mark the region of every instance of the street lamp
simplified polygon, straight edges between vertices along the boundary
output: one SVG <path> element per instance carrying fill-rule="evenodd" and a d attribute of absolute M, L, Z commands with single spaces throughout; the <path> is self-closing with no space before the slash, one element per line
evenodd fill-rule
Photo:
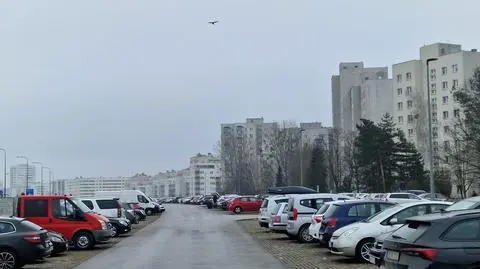
<path fill-rule="evenodd" d="M 435 193 L 434 175 L 433 171 L 434 167 L 433 162 L 433 141 L 432 124 L 431 103 L 430 81 L 429 79 L 430 77 L 430 73 L 429 64 L 430 62 L 438 60 L 437 58 L 430 58 L 426 60 L 427 76 L 427 95 L 428 117 L 428 132 L 429 152 L 429 156 L 428 154 L 429 162 L 429 169 L 430 189 L 430 193 L 433 194 Z"/>
<path fill-rule="evenodd" d="M 301 184 L 299 185 L 303 186 L 303 134 L 305 130 L 305 129 L 302 128 L 298 131 L 300 131 L 300 136 L 301 150 L 300 155 L 301 153 L 300 160 L 300 178 Z"/>
<path fill-rule="evenodd" d="M 42 162 L 32 162 L 32 164 L 37 164 L 41 166 L 41 179 L 40 194 L 43 195 L 43 181 L 44 167 Z"/>
<path fill-rule="evenodd" d="M 17 156 L 18 159 L 25 159 L 26 161 L 26 186 L 25 195 L 28 195 L 28 191 L 29 179 L 28 180 L 29 174 L 29 170 L 28 172 L 29 166 L 29 159 L 25 156 Z"/>
<path fill-rule="evenodd" d="M 0 152 L 1 150 L 4 154 L 4 174 L 3 191 L 3 197 L 6 197 L 6 193 L 7 177 L 7 154 L 5 149 L 1 148 L 0 147 Z"/>

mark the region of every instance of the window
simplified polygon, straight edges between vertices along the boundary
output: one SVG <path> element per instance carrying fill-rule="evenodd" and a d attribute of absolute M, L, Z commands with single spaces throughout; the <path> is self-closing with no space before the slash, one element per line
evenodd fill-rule
<path fill-rule="evenodd" d="M 434 90 L 436 90 L 436 83 L 432 83 L 431 85 L 431 89 Z"/>
<path fill-rule="evenodd" d="M 392 206 L 391 204 L 387 204 L 381 203 L 382 204 L 378 204 L 380 211 L 383 211 L 388 208 Z M 384 197 L 384 195 L 383 195 L 380 197 L 379 198 L 383 199 Z"/>
<path fill-rule="evenodd" d="M 452 66 L 452 73 L 457 73 L 458 71 L 458 66 L 459 65 L 455 64 L 453 65 Z"/>
<path fill-rule="evenodd" d="M 448 126 L 444 126 L 444 131 L 445 133 L 449 133 L 450 131 L 450 127 Z"/>
<path fill-rule="evenodd" d="M 398 116 L 398 122 L 399 124 L 403 124 L 403 116 Z"/>
<path fill-rule="evenodd" d="M 398 96 L 402 95 L 403 91 L 402 92 L 402 88 L 398 88 L 397 90 L 397 94 Z"/>
<path fill-rule="evenodd" d="M 300 205 L 310 208 L 319 209 L 325 202 L 332 201 L 332 199 L 330 198 L 320 198 L 316 199 L 308 199 L 300 200 Z"/>
<path fill-rule="evenodd" d="M 137 198 L 138 202 L 143 203 L 149 203 L 149 200 L 145 197 L 142 195 L 137 195 Z"/>
<path fill-rule="evenodd" d="M 445 89 L 443 90 L 448 89 L 448 82 L 444 81 L 443 83 L 442 81 L 442 88 Z"/>
<path fill-rule="evenodd" d="M 456 79 L 452 81 L 453 87 L 452 85 L 453 89 L 458 89 L 459 85 L 458 80 Z"/>
<path fill-rule="evenodd" d="M 442 69 L 442 75 L 446 75 L 447 73 L 447 67 L 442 67 L 441 71 Z"/>
<path fill-rule="evenodd" d="M 412 87 L 408 86 L 406 89 L 406 95 L 411 95 L 412 93 Z"/>
<path fill-rule="evenodd" d="M 432 103 L 436 103 L 437 102 L 437 98 L 432 98 L 431 101 Z"/>
<path fill-rule="evenodd" d="M 417 206 L 412 206 L 392 216 L 392 218 L 397 218 L 397 219 L 399 223 L 402 223 L 408 218 L 420 215 L 424 215 L 427 214 L 427 205 L 419 205 Z"/>
<path fill-rule="evenodd" d="M 396 236 L 396 238 L 402 238 L 402 240 L 406 240 L 408 242 L 414 242 L 419 238 L 427 231 L 430 226 L 430 223 L 420 222 L 413 222 L 406 225 L 405 225 L 396 230 L 392 235 L 392 236 Z"/>
<path fill-rule="evenodd" d="M 412 79 L 412 73 L 411 72 L 407 72 L 406 75 L 406 80 L 408 81 Z"/>
<path fill-rule="evenodd" d="M 397 82 L 401 82 L 402 80 L 402 76 L 403 75 L 399 74 L 397 76 Z"/>
<path fill-rule="evenodd" d="M 435 110 L 437 109 L 437 104 L 435 103 L 432 104 L 432 109 Z"/>
<path fill-rule="evenodd" d="M 88 208 L 92 210 L 94 209 L 93 202 L 89 200 L 82 200 L 83 204 L 85 204 Z"/>
<path fill-rule="evenodd" d="M 413 101 L 409 100 L 407 102 L 407 108 L 412 108 L 413 106 Z"/>
<path fill-rule="evenodd" d="M 409 136 L 413 135 L 413 129 L 408 129 L 408 134 Z"/>
<path fill-rule="evenodd" d="M 15 226 L 14 228 L 13 224 L 5 222 L 0 222 L 0 234 L 4 234 L 8 233 L 15 232 Z"/>
<path fill-rule="evenodd" d="M 412 123 L 413 121 L 413 115 L 408 115 L 407 117 L 407 121 L 408 123 Z"/>
<path fill-rule="evenodd" d="M 448 96 L 443 96 L 442 99 L 442 103 L 444 104 L 448 104 Z"/>
<path fill-rule="evenodd" d="M 460 110 L 458 109 L 456 109 L 453 111 L 454 115 L 455 118 L 459 118 L 460 116 Z"/>
<path fill-rule="evenodd" d="M 52 201 L 52 211 L 53 217 L 58 218 L 66 218 L 73 219 L 74 217 L 74 208 L 72 204 L 66 199 L 55 199 L 53 200 Z"/>
<path fill-rule="evenodd" d="M 430 80 L 432 81 L 436 80 L 436 69 L 431 69 L 430 72 Z"/>
<path fill-rule="evenodd" d="M 445 151 L 449 151 L 450 149 L 450 141 L 444 141 L 444 149 Z"/>
<path fill-rule="evenodd" d="M 480 241 L 480 233 L 471 231 L 480 231 L 480 219 L 470 219 L 472 220 L 461 221 L 457 223 L 451 228 L 447 232 L 442 239 L 448 241 Z"/>
<path fill-rule="evenodd" d="M 100 209 L 115 209 L 120 208 L 120 207 L 119 203 L 115 200 L 111 199 L 108 199 L 104 200 L 97 200 L 97 203 Z"/>
<path fill-rule="evenodd" d="M 398 102 L 397 105 L 398 110 L 403 110 L 403 103 L 402 102 Z"/>
<path fill-rule="evenodd" d="M 404 194 L 401 193 L 397 194 L 391 194 L 389 198 L 405 199 L 409 199 L 409 195 L 408 194 Z"/>
<path fill-rule="evenodd" d="M 249 198 L 247 197 L 241 197 L 240 200 L 242 202 L 248 202 L 249 200 Z"/>
<path fill-rule="evenodd" d="M 437 121 L 437 114 L 438 113 L 434 112 L 432 114 L 432 121 L 435 122 Z"/>
<path fill-rule="evenodd" d="M 443 119 L 448 119 L 448 115 L 449 117 L 448 113 L 449 115 L 448 111 L 443 111 Z"/>
<path fill-rule="evenodd" d="M 432 95 L 436 95 L 437 91 L 436 93 L 436 89 L 432 89 L 431 92 Z"/>
<path fill-rule="evenodd" d="M 429 213 L 438 213 L 440 212 L 447 207 L 446 205 L 432 204 L 430 206 L 430 210 L 431 212 Z M 442 196 L 444 195 L 439 194 L 441 195 L 437 195 L 436 194 L 437 198 L 442 198 L 437 196 Z M 446 197 L 442 197 L 444 198 Z"/>
<path fill-rule="evenodd" d="M 24 217 L 28 218 L 29 217 L 48 217 L 48 200 L 46 199 L 35 199 L 31 200 L 29 199 L 25 199 L 24 202 Z"/>
<path fill-rule="evenodd" d="M 362 217 L 368 217 L 376 213 L 375 206 L 375 205 L 371 203 L 367 203 L 365 204 L 361 204 L 355 205 L 357 213 L 357 216 Z"/>

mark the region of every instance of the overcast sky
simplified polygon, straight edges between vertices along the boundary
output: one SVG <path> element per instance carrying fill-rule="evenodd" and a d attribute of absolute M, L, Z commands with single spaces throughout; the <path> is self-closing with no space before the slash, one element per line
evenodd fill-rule
<path fill-rule="evenodd" d="M 9 165 L 23 162 L 14 156 L 24 155 L 35 161 L 42 161 L 53 169 L 57 178 L 80 176 L 128 176 L 135 172 L 155 173 L 167 169 L 180 169 L 188 166 L 189 157 L 199 152 L 210 152 L 219 138 L 220 123 L 244 121 L 248 117 L 264 117 L 267 121 L 289 119 L 300 121 L 318 121 L 331 126 L 331 107 L 330 76 L 337 72 L 340 61 L 364 61 L 367 66 L 384 66 L 418 57 L 418 47 L 435 42 L 450 42 L 462 44 L 465 49 L 480 47 L 480 38 L 474 29 L 480 1 L 460 1 L 452 8 L 451 1 L 437 0 L 368 1 L 278 0 L 187 0 L 37 1 L 0 0 L 0 146 L 7 148 Z M 214 19 L 221 21 L 215 27 L 206 22 Z"/>

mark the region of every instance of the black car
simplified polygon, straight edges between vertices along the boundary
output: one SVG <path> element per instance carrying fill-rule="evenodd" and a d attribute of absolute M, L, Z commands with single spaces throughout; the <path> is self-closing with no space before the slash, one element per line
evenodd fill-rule
<path fill-rule="evenodd" d="M 125 217 L 133 224 L 138 224 L 139 222 L 139 216 L 135 214 L 134 209 L 127 203 L 121 203 L 121 205 L 125 212 Z"/>
<path fill-rule="evenodd" d="M 446 212 L 414 217 L 406 220 L 406 224 L 401 227 L 384 240 L 383 247 L 386 251 L 383 263 L 384 268 L 413 268 L 418 269 L 427 268 L 431 269 L 440 268 L 472 269 L 479 268 L 480 252 L 480 210 L 465 210 L 459 211 Z"/>
<path fill-rule="evenodd" d="M 112 234 L 113 237 L 118 236 L 118 235 L 127 233 L 131 231 L 131 223 L 128 219 L 124 218 L 108 218 L 112 226 L 111 228 Z"/>
<path fill-rule="evenodd" d="M 23 218 L 9 217 L 0 217 L 0 240 L 2 247 L 0 250 L 0 265 L 4 265 L 4 268 L 20 268 L 27 264 L 33 264 L 39 259 L 43 258 L 50 255 L 53 249 L 52 241 L 50 241 L 46 230 L 39 226 Z"/>
<path fill-rule="evenodd" d="M 68 242 L 64 236 L 62 234 L 51 231 L 48 231 L 48 236 L 53 245 L 53 249 L 51 253 L 51 256 L 54 256 L 64 252 L 68 250 Z"/>

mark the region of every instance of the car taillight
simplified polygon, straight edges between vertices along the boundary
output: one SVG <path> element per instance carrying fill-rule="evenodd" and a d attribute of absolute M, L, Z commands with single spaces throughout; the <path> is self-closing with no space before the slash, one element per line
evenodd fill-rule
<path fill-rule="evenodd" d="M 401 251 L 399 252 L 409 255 L 414 256 L 418 256 L 425 259 L 432 261 L 435 259 L 438 254 L 439 251 L 437 249 L 421 248 L 404 248 L 399 250 Z"/>
<path fill-rule="evenodd" d="M 275 216 L 274 219 L 274 221 L 272 222 L 276 223 L 280 223 L 281 221 L 281 217 L 279 216 Z"/>
<path fill-rule="evenodd" d="M 30 234 L 24 237 L 24 239 L 33 244 L 41 244 L 42 242 L 40 235 L 40 234 L 33 232 L 35 233 L 30 233 Z"/>
<path fill-rule="evenodd" d="M 332 228 L 336 228 L 337 218 L 331 218 L 333 219 L 329 219 L 327 223 L 327 227 Z"/>
<path fill-rule="evenodd" d="M 323 219 L 322 216 L 314 216 L 314 221 L 317 223 L 321 223 Z"/>
<path fill-rule="evenodd" d="M 293 208 L 293 220 L 297 220 L 298 216 L 298 210 L 295 208 Z"/>

